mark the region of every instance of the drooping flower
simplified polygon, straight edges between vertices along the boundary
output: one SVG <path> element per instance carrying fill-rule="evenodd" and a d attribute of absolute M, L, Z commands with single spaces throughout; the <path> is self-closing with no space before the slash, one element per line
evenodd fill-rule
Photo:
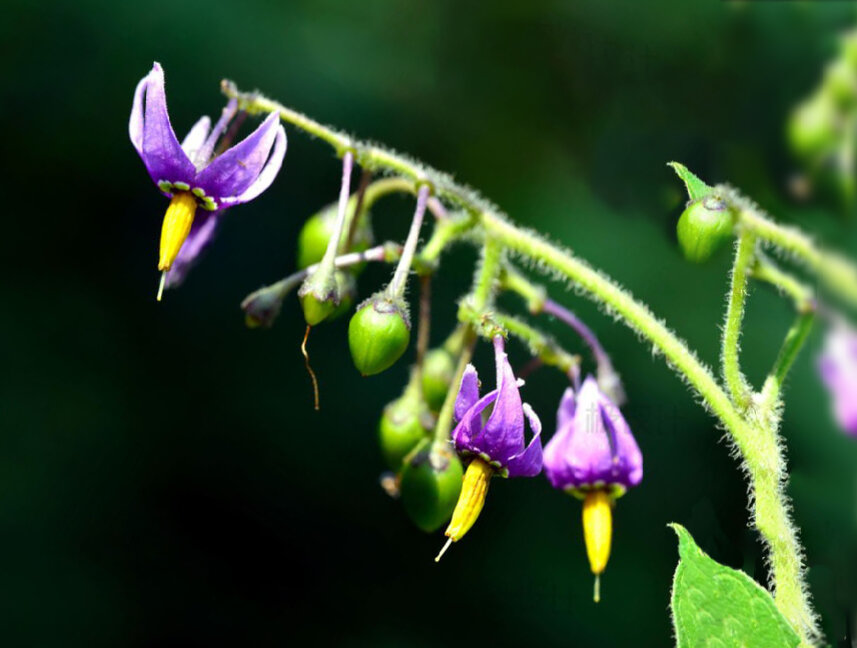
<path fill-rule="evenodd" d="M 163 194 L 171 199 L 162 227 L 158 269 L 163 272 L 161 288 L 180 284 L 196 257 L 210 242 L 225 209 L 250 201 L 269 187 L 281 167 L 286 150 L 286 135 L 276 113 L 271 113 L 255 131 L 238 144 L 215 156 L 215 148 L 237 110 L 237 101 L 230 101 L 212 130 L 210 118 L 204 116 L 198 120 L 180 144 L 172 127 L 167 110 L 163 70 L 156 61 L 151 71 L 136 86 L 129 124 L 130 140 L 141 157 L 152 180 Z"/>
<path fill-rule="evenodd" d="M 599 388 L 595 378 L 588 376 L 577 394 L 569 387 L 563 396 L 558 412 L 556 433 L 545 448 L 544 459 L 545 474 L 554 487 L 584 500 L 583 511 L 584 537 L 591 569 L 596 578 L 595 601 L 599 600 L 600 575 L 604 570 L 609 558 L 612 535 L 612 508 L 616 499 L 641 482 L 643 471 L 641 452 L 627 423 L 618 408 Z"/>
<path fill-rule="evenodd" d="M 541 424 L 537 415 L 528 404 L 522 402 L 519 389 L 523 382 L 516 379 L 506 355 L 502 335 L 494 338 L 497 388 L 480 397 L 478 376 L 474 366 L 468 365 L 463 375 L 455 407 L 455 419 L 459 422 L 451 435 L 456 449 L 465 458 L 472 457 L 465 474 L 461 494 L 449 525 L 445 533 L 449 539 L 436 560 L 440 558 L 451 543 L 460 540 L 473 525 L 483 507 L 490 478 L 496 475 L 503 477 L 533 477 L 542 470 Z M 528 445 L 525 438 L 525 417 L 529 422 L 533 435 Z M 483 426 L 482 412 L 492 405 L 493 409 Z"/>
<path fill-rule="evenodd" d="M 838 423 L 847 434 L 857 437 L 857 331 L 844 324 L 838 324 L 827 333 L 824 349 L 819 359 L 818 366 L 821 377 L 832 397 L 834 415 Z"/>

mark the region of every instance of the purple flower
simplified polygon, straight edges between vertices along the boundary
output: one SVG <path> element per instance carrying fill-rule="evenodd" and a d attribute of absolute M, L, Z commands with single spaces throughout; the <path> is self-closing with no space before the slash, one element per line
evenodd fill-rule
<path fill-rule="evenodd" d="M 255 131 L 242 141 L 219 155 L 214 156 L 215 146 L 237 111 L 237 101 L 230 101 L 213 129 L 209 117 L 200 118 L 180 144 L 170 123 L 166 102 L 163 71 L 159 63 L 154 63 L 152 70 L 136 87 L 129 124 L 129 134 L 133 145 L 141 157 L 152 180 L 163 194 L 172 199 L 164 221 L 162 233 L 159 269 L 171 272 L 165 278 L 170 286 L 178 285 L 197 256 L 210 241 L 225 209 L 252 200 L 269 187 L 281 167 L 286 150 L 286 135 L 276 113 L 271 113 Z M 198 207 L 202 209 L 202 217 L 194 219 Z"/>
<path fill-rule="evenodd" d="M 832 396 L 834 416 L 844 431 L 850 435 L 857 436 L 857 331 L 845 325 L 840 324 L 831 329 L 826 337 L 825 346 L 818 363 L 819 371 L 822 379 Z"/>
<path fill-rule="evenodd" d="M 459 453 L 477 455 L 497 470 L 502 476 L 515 477 L 530 477 L 538 474 L 542 467 L 541 424 L 538 417 L 529 405 L 522 402 L 518 388 L 524 383 L 516 380 L 506 355 L 502 336 L 496 336 L 494 341 L 497 382 L 497 388 L 480 398 L 478 376 L 474 366 L 468 365 L 464 373 L 455 406 L 455 418 L 459 422 L 452 435 L 455 446 Z M 525 414 L 534 435 L 529 444 L 525 446 Z M 483 427 L 481 414 L 491 404 L 495 405 Z"/>
<path fill-rule="evenodd" d="M 589 375 L 576 396 L 571 388 L 566 389 L 558 411 L 557 432 L 546 446 L 544 460 L 546 476 L 554 487 L 582 495 L 592 490 L 608 490 L 615 499 L 629 488 L 638 485 L 642 479 L 642 454 L 627 423 L 616 405 L 601 392 L 595 379 Z"/>

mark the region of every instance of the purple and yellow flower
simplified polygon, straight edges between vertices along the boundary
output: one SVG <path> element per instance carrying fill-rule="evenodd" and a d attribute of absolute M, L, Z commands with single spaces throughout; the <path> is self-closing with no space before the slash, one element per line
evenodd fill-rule
<path fill-rule="evenodd" d="M 847 434 L 857 437 L 857 331 L 844 324 L 837 324 L 827 333 L 824 349 L 819 359 L 818 367 L 821 377 L 832 397 L 833 410 L 836 421 Z"/>
<path fill-rule="evenodd" d="M 616 499 L 641 482 L 643 473 L 642 454 L 627 423 L 618 408 L 599 388 L 595 379 L 590 376 L 585 380 L 577 395 L 570 387 L 564 394 L 558 411 L 557 432 L 545 447 L 544 462 L 545 474 L 554 487 L 565 491 L 583 500 L 583 515 L 584 537 L 591 569 L 596 578 L 595 600 L 599 601 L 599 578 L 609 559 L 612 534 L 612 507 Z"/>
<path fill-rule="evenodd" d="M 528 404 L 522 402 L 519 389 L 523 382 L 516 379 L 505 352 L 503 336 L 496 336 L 493 341 L 495 354 L 497 388 L 480 397 L 478 376 L 474 366 L 468 365 L 463 375 L 455 406 L 455 419 L 459 422 L 451 435 L 456 449 L 464 458 L 471 458 L 464 477 L 461 494 L 445 534 L 449 539 L 436 560 L 440 558 L 452 542 L 456 542 L 463 537 L 476 521 L 483 507 L 490 479 L 495 475 L 503 477 L 533 477 L 542 470 L 541 424 L 537 415 Z M 525 437 L 525 418 L 534 434 L 527 445 Z M 493 409 L 483 425 L 483 412 L 493 404 Z"/>
<path fill-rule="evenodd" d="M 152 180 L 163 194 L 171 199 L 162 227 L 158 268 L 163 272 L 158 296 L 166 285 L 171 287 L 180 284 L 195 259 L 211 240 L 225 209 L 250 201 L 270 186 L 281 167 L 286 150 L 286 135 L 276 113 L 271 113 L 255 131 L 242 141 L 219 155 L 215 155 L 215 147 L 237 111 L 237 101 L 231 100 L 212 129 L 210 119 L 205 116 L 198 120 L 181 143 L 177 139 L 167 112 L 163 69 L 155 62 L 151 71 L 136 86 L 129 124 L 129 134 L 133 145 L 141 157 Z"/>

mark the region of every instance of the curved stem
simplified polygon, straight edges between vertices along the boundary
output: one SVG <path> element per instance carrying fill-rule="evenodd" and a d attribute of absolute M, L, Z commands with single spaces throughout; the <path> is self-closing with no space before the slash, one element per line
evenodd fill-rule
<path fill-rule="evenodd" d="M 788 332 L 779 353 L 776 361 L 763 387 L 760 407 L 763 416 L 768 415 L 777 407 L 782 386 L 792 366 L 811 331 L 815 317 L 815 313 L 810 311 L 800 313 Z"/>
<path fill-rule="evenodd" d="M 512 250 L 532 259 L 538 259 L 541 266 L 557 271 L 569 278 L 591 298 L 607 307 L 627 325 L 650 341 L 656 350 L 662 353 L 673 368 L 700 394 L 706 407 L 717 416 L 729 432 L 742 457 L 751 480 L 754 523 L 769 550 L 771 569 L 772 587 L 778 608 L 802 636 L 806 646 L 811 645 L 811 638 L 818 635 L 814 617 L 804 584 L 802 551 L 789 517 L 790 504 L 783 487 L 786 477 L 779 439 L 775 431 L 750 424 L 744 419 L 711 373 L 678 337 L 673 333 L 645 306 L 609 279 L 569 253 L 558 248 L 531 232 L 516 227 L 494 214 L 484 213 L 481 218 L 486 231 Z"/>
<path fill-rule="evenodd" d="M 763 254 L 757 252 L 757 259 L 751 273 L 752 278 L 768 283 L 773 286 L 779 291 L 792 299 L 796 309 L 800 312 L 807 312 L 815 309 L 815 300 L 813 290 L 799 281 L 792 275 L 782 270 L 770 259 Z"/>
<path fill-rule="evenodd" d="M 742 231 L 738 238 L 731 276 L 731 284 L 722 339 L 722 370 L 725 382 L 729 389 L 733 400 L 742 411 L 749 405 L 752 394 L 752 390 L 740 369 L 740 338 L 744 316 L 749 272 L 755 260 L 756 236 L 752 232 Z"/>
<path fill-rule="evenodd" d="M 801 634 L 806 646 L 818 633 L 802 577 L 802 552 L 789 518 L 789 503 L 783 488 L 785 475 L 778 437 L 774 428 L 754 426 L 745 420 L 709 370 L 696 357 L 688 347 L 642 304 L 609 279 L 572 255 L 548 243 L 533 233 L 508 223 L 493 205 L 471 189 L 455 182 L 450 176 L 411 159 L 371 144 L 356 141 L 301 114 L 255 93 L 241 94 L 231 82 L 223 81 L 222 88 L 226 95 L 238 99 L 240 108 L 254 114 L 278 111 L 282 119 L 328 142 L 338 151 L 354 150 L 356 160 L 364 169 L 397 173 L 416 183 L 429 183 L 436 195 L 480 218 L 487 235 L 506 247 L 536 262 L 537 267 L 554 270 L 565 276 L 648 340 L 700 395 L 704 404 L 726 426 L 743 459 L 753 487 L 754 523 L 768 546 L 777 606 Z M 752 231 L 761 239 L 796 257 L 819 276 L 831 290 L 853 305 L 857 305 L 857 268 L 842 258 L 821 252 L 799 231 L 778 225 L 757 213 L 755 207 L 728 188 L 722 188 L 732 203 L 738 205 L 743 229 Z M 451 425 L 455 395 L 451 389 L 439 416 L 436 439 L 445 442 Z M 471 349 L 475 333 L 468 329 L 466 349 Z M 460 357 L 459 368 L 463 373 L 468 350 Z"/>
<path fill-rule="evenodd" d="M 418 192 L 416 208 L 409 232 L 403 248 L 402 254 L 391 281 L 386 290 L 387 294 L 392 297 L 399 297 L 403 294 L 407 277 L 411 267 L 417 245 L 431 187 L 422 184 Z"/>
<path fill-rule="evenodd" d="M 337 218 L 334 229 L 324 255 L 320 263 L 322 267 L 328 266 L 332 267 L 333 261 L 337 255 L 339 245 L 345 225 L 347 208 L 350 194 L 350 184 L 353 165 L 353 152 L 349 150 L 343 154 L 343 163 L 342 178 L 338 203 L 338 207 Z"/>
<path fill-rule="evenodd" d="M 775 246 L 781 251 L 794 258 L 819 276 L 828 289 L 853 307 L 857 307 L 857 268 L 846 259 L 836 254 L 817 248 L 809 237 L 796 228 L 780 225 L 753 210 L 743 209 L 740 214 L 740 223 L 747 229 L 754 232 L 759 238 Z"/>

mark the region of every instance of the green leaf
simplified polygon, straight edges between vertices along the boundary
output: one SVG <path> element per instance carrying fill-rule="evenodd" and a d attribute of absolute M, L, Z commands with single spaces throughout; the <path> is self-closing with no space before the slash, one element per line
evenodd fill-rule
<path fill-rule="evenodd" d="M 777 609 L 771 595 L 743 572 L 721 565 L 704 553 L 696 544 L 687 530 L 678 524 L 671 524 L 678 536 L 680 560 L 674 579 L 671 603 L 677 648 L 793 648 L 800 643 L 799 636 Z"/>
<path fill-rule="evenodd" d="M 714 189 L 706 184 L 690 171 L 683 165 L 677 162 L 669 162 L 667 166 L 671 166 L 676 173 L 685 185 L 689 196 L 691 200 L 697 200 L 713 193 Z"/>

